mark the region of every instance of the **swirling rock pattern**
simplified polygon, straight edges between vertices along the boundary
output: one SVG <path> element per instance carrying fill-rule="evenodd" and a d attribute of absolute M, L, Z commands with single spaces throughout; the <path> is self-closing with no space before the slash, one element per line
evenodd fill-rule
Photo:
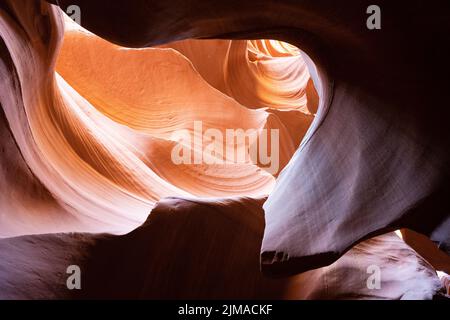
<path fill-rule="evenodd" d="M 48 272 L 71 261 L 57 255 L 53 266 L 44 264 L 36 273 L 16 248 L 32 253 L 35 242 L 44 248 L 36 253 L 36 259 L 45 259 L 50 249 L 59 252 L 72 247 L 73 259 L 92 271 L 87 297 L 103 297 L 113 293 L 95 279 L 99 265 L 110 258 L 130 261 L 129 274 L 145 278 L 143 288 L 123 286 L 125 297 L 169 297 L 260 297 L 321 298 L 430 298 L 441 288 L 433 269 L 403 242 L 392 234 L 369 239 L 397 228 L 410 228 L 432 238 L 447 253 L 449 246 L 449 149 L 445 78 L 450 70 L 444 51 L 434 39 L 444 39 L 450 30 L 445 13 L 449 2 L 439 1 L 432 8 L 419 2 L 408 5 L 379 1 L 386 12 L 382 31 L 367 31 L 362 17 L 369 2 L 351 0 L 344 11 L 334 2 L 258 0 L 246 3 L 236 1 L 118 1 L 58 0 L 62 8 L 75 4 L 82 8 L 82 29 L 70 23 L 56 6 L 41 0 L 0 2 L 0 87 L 1 121 L 0 237 L 61 232 L 104 232 L 127 235 L 39 235 L 1 240 L 2 256 L 0 279 L 5 297 L 70 297 L 60 284 L 48 291 L 36 285 L 29 295 L 21 291 L 25 270 L 39 276 L 30 282 L 47 279 L 49 284 L 61 283 Z M 234 280 L 235 274 L 223 272 L 229 286 L 211 292 L 211 278 L 203 277 L 205 292 L 195 292 L 189 284 L 184 292 L 162 287 L 153 277 L 132 267 L 135 256 L 110 256 L 117 249 L 138 248 L 141 240 L 167 253 L 195 256 L 196 247 L 186 251 L 180 243 L 165 246 L 159 242 L 162 230 L 191 237 L 199 224 L 206 228 L 201 240 L 231 239 L 214 233 L 221 221 L 237 221 L 223 230 L 236 230 L 252 259 L 241 259 L 241 252 L 232 245 L 227 253 L 219 244 L 205 260 L 214 266 L 226 255 L 233 270 L 251 272 L 254 285 L 245 290 Z M 223 135 L 229 128 L 278 130 L 280 141 L 279 171 L 271 172 L 257 159 L 247 159 L 243 163 L 176 165 L 171 158 L 171 151 L 179 142 L 173 135 L 183 130 L 196 142 L 195 120 Z M 355 260 L 379 264 L 386 272 L 387 289 L 374 294 L 353 277 L 362 270 Z M 272 282 L 255 271 L 260 245 L 262 269 L 266 275 L 287 276 L 329 265 L 307 276 Z M 346 285 L 335 283 L 335 293 L 328 292 L 325 284 L 314 285 L 309 279 L 326 279 L 329 272 L 348 280 Z M 145 247 L 140 253 L 156 275 L 160 267 Z M 183 146 L 194 155 L 203 153 L 206 147 L 195 143 Z M 429 259 L 447 271 L 448 259 L 435 254 Z M 224 144 L 223 153 L 247 149 L 246 144 Z M 266 194 L 264 236 L 261 208 Z M 407 17 L 421 12 L 421 24 Z M 193 272 L 178 276 L 189 283 Z M 405 269 L 401 276 L 392 270 L 399 266 Z M 255 198 L 222 199 L 231 196 Z M 16 259 L 23 269 L 13 267 Z M 157 201 L 170 196 L 179 199 Z M 205 244 L 194 239 L 197 248 Z M 392 258 L 385 257 L 387 251 L 392 251 Z M 179 211 L 180 219 L 170 214 Z M 85 256 L 77 250 L 85 247 Z"/>
<path fill-rule="evenodd" d="M 381 1 L 377 4 L 384 9 L 382 30 L 374 31 L 366 27 L 364 14 L 371 3 L 367 1 L 353 0 L 344 8 L 333 2 L 259 0 L 246 3 L 231 1 L 214 3 L 204 0 L 191 2 L 175 1 L 162 2 L 130 1 L 125 8 L 118 3 L 107 6 L 102 0 L 94 3 L 85 0 L 69 1 L 84 8 L 83 26 L 104 38 L 118 44 L 136 47 L 146 47 L 189 38 L 225 38 L 229 39 L 274 38 L 290 42 L 309 54 L 302 57 L 309 66 L 312 58 L 318 68 L 308 68 L 321 99 L 316 121 L 279 179 L 265 206 L 267 226 L 262 248 L 263 270 L 269 274 L 289 274 L 328 264 L 335 260 L 356 243 L 368 237 L 401 227 L 407 227 L 431 237 L 443 249 L 448 251 L 449 233 L 449 152 L 446 99 L 446 80 L 449 69 L 445 51 L 436 39 L 445 39 L 450 28 L 446 14 L 450 10 L 448 2 L 438 0 L 432 7 L 421 1 L 409 3 Z M 248 69 L 242 74 L 251 77 L 253 71 Z M 421 16 L 421 20 L 411 20 L 410 16 Z M 62 0 L 60 4 L 66 7 L 70 2 Z M 172 12 L 164 16 L 160 12 Z"/>
<path fill-rule="evenodd" d="M 77 27 L 56 8 L 36 2 L 5 5 L 2 36 L 16 71 L 4 70 L 3 75 L 12 82 L 5 83 L 3 107 L 12 132 L 28 166 L 54 200 L 69 211 L 69 215 L 83 225 L 91 225 L 85 231 L 125 232 L 131 230 L 144 221 L 156 201 L 166 196 L 217 196 L 236 195 L 257 196 L 266 195 L 272 190 L 277 173 L 285 166 L 294 153 L 313 118 L 311 113 L 298 110 L 307 107 L 306 84 L 309 74 L 298 52 L 292 52 L 294 61 L 285 68 L 290 70 L 295 62 L 299 68 L 292 72 L 303 80 L 289 89 L 299 91 L 298 95 L 292 98 L 292 108 L 283 114 L 268 110 L 269 104 L 254 100 L 253 109 L 240 104 L 223 90 L 231 86 L 224 76 L 227 72 L 226 63 L 208 72 L 192 63 L 181 52 L 186 51 L 197 52 L 198 63 L 204 48 L 215 48 L 215 41 L 175 43 L 172 48 L 129 49 L 112 44 L 81 28 Z M 195 140 L 194 121 L 202 121 L 204 131 L 213 128 L 225 134 L 227 129 L 280 130 L 280 167 L 269 175 L 259 163 L 248 159 L 245 163 L 177 165 L 171 160 L 171 152 L 177 142 L 172 139 L 175 132 L 186 129 Z M 65 231 L 81 231 L 76 223 L 64 225 L 63 220 L 46 223 L 45 229 L 38 223 L 35 229 L 21 215 L 32 215 L 34 220 L 39 214 L 18 208 L 5 215 L 5 220 L 12 221 L 1 225 L 3 235 Z M 264 52 L 267 61 L 286 59 L 274 50 L 273 57 Z M 250 51 L 244 40 L 242 50 L 232 54 L 246 57 Z M 213 77 L 223 79 L 225 88 L 213 88 Z M 30 21 L 35 23 L 41 18 L 44 30 L 26 25 Z M 237 153 L 248 145 L 226 145 L 225 149 L 233 149 Z M 43 6 L 45 13 L 38 15 L 32 10 L 35 5 Z M 202 153 L 204 146 L 189 146 L 193 153 Z M 223 56 L 228 56 L 232 42 L 223 41 L 228 51 Z M 288 111 L 297 121 L 285 121 Z M 13 81 L 20 83 L 22 90 L 14 86 Z M 28 11 L 18 12 L 20 7 L 27 7 Z M 8 199 L 2 203 L 15 203 L 14 199 Z M 8 100 L 20 98 L 20 105 L 14 100 Z M 43 47 L 48 55 L 42 56 Z M 289 72 L 279 69 L 278 74 Z M 32 68 L 27 64 L 36 61 Z M 280 82 L 291 83 L 289 79 Z"/>

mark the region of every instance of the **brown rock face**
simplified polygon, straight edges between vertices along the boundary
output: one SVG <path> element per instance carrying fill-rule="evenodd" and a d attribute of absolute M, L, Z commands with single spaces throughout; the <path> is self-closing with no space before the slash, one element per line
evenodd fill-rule
<path fill-rule="evenodd" d="M 349 0 L 344 11 L 335 1 L 256 0 L 252 1 L 172 0 L 168 1 L 2 0 L 0 8 L 0 238 L 0 298 L 160 298 L 415 299 L 430 299 L 449 282 L 444 274 L 440 283 L 435 270 L 449 272 L 450 224 L 450 141 L 447 80 L 450 64 L 442 43 L 450 33 L 449 1 L 422 2 L 378 1 L 383 13 L 381 30 L 369 30 L 366 25 L 368 0 Z M 65 270 L 72 263 L 83 268 L 85 290 L 80 293 L 66 291 Z M 372 289 L 367 274 L 375 265 L 383 275 L 380 288 Z M 79 27 L 62 12 L 75 5 L 81 10 Z M 403 240 L 390 232 L 403 229 Z"/>
<path fill-rule="evenodd" d="M 0 298 L 23 298 L 139 299 L 431 299 L 442 286 L 433 269 L 395 234 L 387 234 L 370 240 L 357 246 L 331 266 L 313 271 L 294 277 L 279 279 L 266 278 L 259 271 L 259 251 L 264 229 L 262 204 L 265 199 L 234 198 L 201 200 L 195 199 L 168 198 L 158 203 L 144 224 L 129 234 L 121 236 L 78 234 L 64 234 L 29 236 L 0 240 L 0 287 Z M 66 270 L 69 265 L 80 266 L 82 290 L 68 290 L 66 286 Z M 371 286 L 369 269 L 378 266 L 382 275 L 378 289 Z"/>

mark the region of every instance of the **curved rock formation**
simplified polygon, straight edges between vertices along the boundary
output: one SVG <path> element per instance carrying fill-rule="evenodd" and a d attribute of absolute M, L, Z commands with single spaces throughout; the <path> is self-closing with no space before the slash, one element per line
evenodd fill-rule
<path fill-rule="evenodd" d="M 61 231 L 96 231 L 123 232 L 131 230 L 144 221 L 155 202 L 165 196 L 218 196 L 237 195 L 256 196 L 267 195 L 274 186 L 274 178 L 287 163 L 295 151 L 314 116 L 296 109 L 306 108 L 306 84 L 309 74 L 303 61 L 296 51 L 294 57 L 303 80 L 296 85 L 302 98 L 292 97 L 292 111 L 267 110 L 268 105 L 261 102 L 258 109 L 253 110 L 240 104 L 230 96 L 211 87 L 211 76 L 226 78 L 226 64 L 205 74 L 206 70 L 197 67 L 178 51 L 166 48 L 133 49 L 116 46 L 74 25 L 55 7 L 45 6 L 43 2 L 4 4 L 2 34 L 5 45 L 5 60 L 15 71 L 5 68 L 2 73 L 8 79 L 4 86 L 2 104 L 13 135 L 28 167 L 59 204 L 69 213 L 60 213 L 80 222 L 63 224 L 66 219 L 30 223 L 20 216 L 34 215 L 30 219 L 39 219 L 37 213 L 25 210 L 11 198 L 4 200 L 15 210 L 4 210 L 4 222 L 0 228 L 2 236 Z M 205 153 L 209 145 L 195 143 L 205 131 L 214 130 L 225 137 L 228 129 L 253 130 L 262 138 L 273 130 L 279 132 L 280 143 L 275 168 L 269 168 L 257 158 L 247 158 L 242 162 L 222 160 L 229 151 L 237 157 L 251 147 L 245 141 L 225 140 L 222 151 L 211 156 L 218 161 L 195 163 L 174 163 L 172 157 L 177 144 L 182 144 L 183 152 L 190 152 L 189 160 Z M 275 61 L 285 58 L 273 50 L 273 57 L 266 52 L 264 56 Z M 188 134 L 189 142 L 177 140 L 179 132 Z M 41 19 L 42 29 L 28 23 Z M 188 42 L 183 45 L 194 49 L 200 43 Z M 44 9 L 40 16 L 35 10 L 38 4 Z M 201 122 L 201 132 L 195 131 L 196 122 Z M 199 48 L 212 47 L 216 43 L 205 43 Z M 245 47 L 240 53 L 245 57 L 249 50 Z M 33 69 L 27 64 L 31 61 L 37 62 Z M 64 23 L 67 27 L 62 45 Z M 43 48 L 47 48 L 47 55 L 42 56 Z M 20 11 L 23 6 L 30 10 Z M 29 50 L 22 52 L 25 45 Z M 286 71 L 279 69 L 281 75 Z M 14 83 L 20 83 L 20 89 Z"/>
<path fill-rule="evenodd" d="M 84 267 L 87 276 L 82 298 L 389 298 L 432 298 L 442 287 L 433 268 L 449 269 L 450 225 L 449 129 L 445 80 L 450 70 L 446 52 L 437 40 L 447 38 L 450 27 L 446 14 L 450 8 L 447 1 L 437 1 L 432 8 L 418 1 L 405 6 L 398 2 L 378 1 L 384 12 L 382 30 L 368 30 L 365 25 L 366 0 L 349 0 L 344 11 L 335 2 L 257 0 L 250 2 L 231 1 L 172 1 L 4 0 L 0 4 L 0 238 L 0 273 L 0 291 L 4 298 L 73 298 L 62 279 L 68 263 Z M 402 228 L 412 229 L 435 241 L 442 252 L 406 231 L 404 239 L 416 247 L 433 267 L 390 231 Z M 382 268 L 384 289 L 375 292 L 366 287 L 367 270 L 372 264 Z M 62 7 L 77 5 L 82 8 L 81 27 L 74 25 L 55 4 Z M 255 135 L 227 139 L 230 128 Z M 265 276 L 296 276 L 272 281 L 258 272 L 260 262 Z M 108 287 L 110 277 L 118 280 L 121 291 Z M 103 273 L 104 263 L 117 263 L 117 267 Z M 30 256 L 43 263 L 31 267 L 27 260 Z M 41 235 L 60 232 L 92 232 L 72 234 Z M 29 292 L 23 291 L 25 282 L 32 284 Z M 420 13 L 422 20 L 409 19 Z"/>
<path fill-rule="evenodd" d="M 70 2 L 84 7 L 83 26 L 104 38 L 123 45 L 141 47 L 189 38 L 277 38 L 301 47 L 316 63 L 317 70 L 310 69 L 321 100 L 317 120 L 289 165 L 277 181 L 277 186 L 265 206 L 267 221 L 266 232 L 262 248 L 263 268 L 268 274 L 286 274 L 299 272 L 331 263 L 357 242 L 371 236 L 401 227 L 408 227 L 431 237 L 444 249 L 448 248 L 450 215 L 447 195 L 450 191 L 448 165 L 449 132 L 446 124 L 445 83 L 449 68 L 445 51 L 435 39 L 445 39 L 449 29 L 446 13 L 450 9 L 447 1 L 438 1 L 431 7 L 418 2 L 406 5 L 384 1 L 377 4 L 386 11 L 381 30 L 374 31 L 366 28 L 364 15 L 370 2 L 353 0 L 347 4 L 344 13 L 335 2 L 318 3 L 313 1 L 300 2 L 260 0 L 249 3 L 230 1 L 215 3 L 203 0 L 193 2 L 173 1 L 161 2 L 131 1 L 124 7 L 118 3 L 107 6 L 103 0 L 95 3 L 79 0 Z M 433 106 L 433 112 L 424 112 L 424 106 Z M 409 16 L 422 16 L 421 20 L 411 20 Z M 63 8 L 70 1 L 59 1 Z M 239 14 L 233 9 L 239 4 Z M 172 12 L 164 16 L 159 12 Z"/>
<path fill-rule="evenodd" d="M 222 199 L 192 199 L 170 198 L 158 203 L 145 223 L 129 234 L 122 236 L 77 234 L 63 234 L 28 236 L 0 240 L 0 298 L 17 299 L 73 299 L 275 299 L 430 299 L 440 291 L 442 285 L 433 269 L 398 237 L 392 233 L 375 238 L 357 246 L 331 266 L 313 271 L 294 277 L 282 279 L 268 279 L 259 272 L 259 251 L 264 229 L 262 204 L 265 199 L 234 198 Z M 76 264 L 81 270 L 81 290 L 67 290 L 67 267 Z M 382 275 L 378 290 L 368 286 L 370 266 L 379 266 Z"/>

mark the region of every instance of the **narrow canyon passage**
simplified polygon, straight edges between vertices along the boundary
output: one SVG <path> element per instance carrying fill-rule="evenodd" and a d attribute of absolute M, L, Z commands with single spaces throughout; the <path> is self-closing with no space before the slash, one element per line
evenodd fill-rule
<path fill-rule="evenodd" d="M 387 28 L 398 33 L 383 37 L 365 33 L 353 12 L 366 6 L 354 0 L 355 8 L 339 15 L 333 3 L 326 10 L 316 3 L 260 0 L 253 6 L 243 3 L 239 14 L 232 10 L 235 0 L 213 5 L 205 0 L 195 1 L 196 11 L 181 1 L 132 1 L 126 5 L 84 1 L 58 1 L 59 7 L 42 0 L 6 0 L 0 3 L 0 262 L 0 298 L 82 298 L 259 299 L 431 299 L 446 292 L 438 276 L 450 272 L 448 138 L 447 127 L 422 109 L 432 104 L 436 113 L 446 114 L 441 100 L 443 83 L 422 83 L 435 61 L 428 54 L 441 58 L 441 51 L 424 38 L 431 51 L 417 50 L 389 14 L 386 19 Z M 80 266 L 86 276 L 83 291 L 67 291 L 65 269 L 70 265 Z M 368 272 L 375 264 L 383 275 L 380 289 L 369 286 Z M 73 3 L 83 8 L 80 27 L 63 12 Z M 418 38 L 435 26 L 431 25 L 418 32 Z M 110 286 L 109 279 L 116 279 L 117 288 Z M 392 232 L 402 228 L 402 238 Z M 171 14 L 154 14 L 158 9 Z M 104 265 L 116 265 L 105 272 Z M 392 4 L 392 13 L 400 9 Z"/>
<path fill-rule="evenodd" d="M 41 89 L 42 97 L 22 110 L 27 118 L 11 131 L 16 135 L 30 131 L 32 139 L 18 144 L 19 148 L 36 149 L 36 157 L 25 162 L 39 179 L 45 170 L 50 170 L 53 176 L 41 178 L 47 191 L 81 224 L 63 225 L 60 217 L 32 225 L 28 221 L 41 213 L 23 207 L 23 200 L 17 201 L 15 210 L 9 210 L 1 226 L 3 236 L 62 231 L 128 232 L 144 222 L 155 203 L 162 198 L 170 196 L 203 197 L 252 196 L 267 196 L 273 188 L 275 179 L 291 158 L 311 124 L 318 106 L 318 98 L 306 64 L 299 50 L 293 46 L 277 41 L 186 40 L 156 48 L 134 49 L 116 46 L 92 34 L 57 11 L 58 25 L 65 33 L 54 40 L 59 49 L 52 54 L 48 63 L 55 64 L 53 85 Z M 11 108 L 5 111 L 11 120 L 19 110 Z M 14 208 L 14 199 L 2 202 Z"/>

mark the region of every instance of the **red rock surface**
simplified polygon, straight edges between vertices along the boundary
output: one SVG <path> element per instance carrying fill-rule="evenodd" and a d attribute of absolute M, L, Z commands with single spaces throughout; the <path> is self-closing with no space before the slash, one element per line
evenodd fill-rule
<path fill-rule="evenodd" d="M 350 0 L 344 11 L 336 2 L 255 0 L 251 1 L 118 1 L 58 0 L 63 9 L 74 4 L 82 7 L 82 28 L 73 24 L 58 7 L 42 0 L 5 0 L 0 3 L 0 233 L 0 298 L 149 298 L 430 299 L 443 287 L 434 270 L 449 271 L 450 220 L 449 133 L 445 80 L 450 72 L 446 53 L 438 42 L 448 37 L 447 1 L 437 1 L 434 7 L 414 3 L 406 8 L 397 2 L 379 1 L 384 10 L 382 31 L 369 31 L 364 24 L 366 1 Z M 230 164 L 175 164 L 170 155 L 178 140 L 173 135 L 183 129 L 195 141 L 195 121 L 201 121 L 204 130 L 253 129 L 279 130 L 279 167 L 272 172 L 256 159 Z M 84 269 L 86 290 L 76 293 L 67 291 L 64 274 L 68 264 L 78 264 Z M 374 291 L 366 288 L 367 268 L 376 264 L 383 272 L 382 289 Z M 421 234 L 405 231 L 404 238 L 417 252 L 390 231 L 405 227 Z M 225 144 L 222 152 L 246 150 L 245 143 Z M 205 146 L 193 144 L 187 147 L 192 154 L 204 153 Z M 261 262 L 263 274 L 287 278 L 269 279 L 259 272 Z M 407 17 L 421 13 L 420 22 Z"/>

